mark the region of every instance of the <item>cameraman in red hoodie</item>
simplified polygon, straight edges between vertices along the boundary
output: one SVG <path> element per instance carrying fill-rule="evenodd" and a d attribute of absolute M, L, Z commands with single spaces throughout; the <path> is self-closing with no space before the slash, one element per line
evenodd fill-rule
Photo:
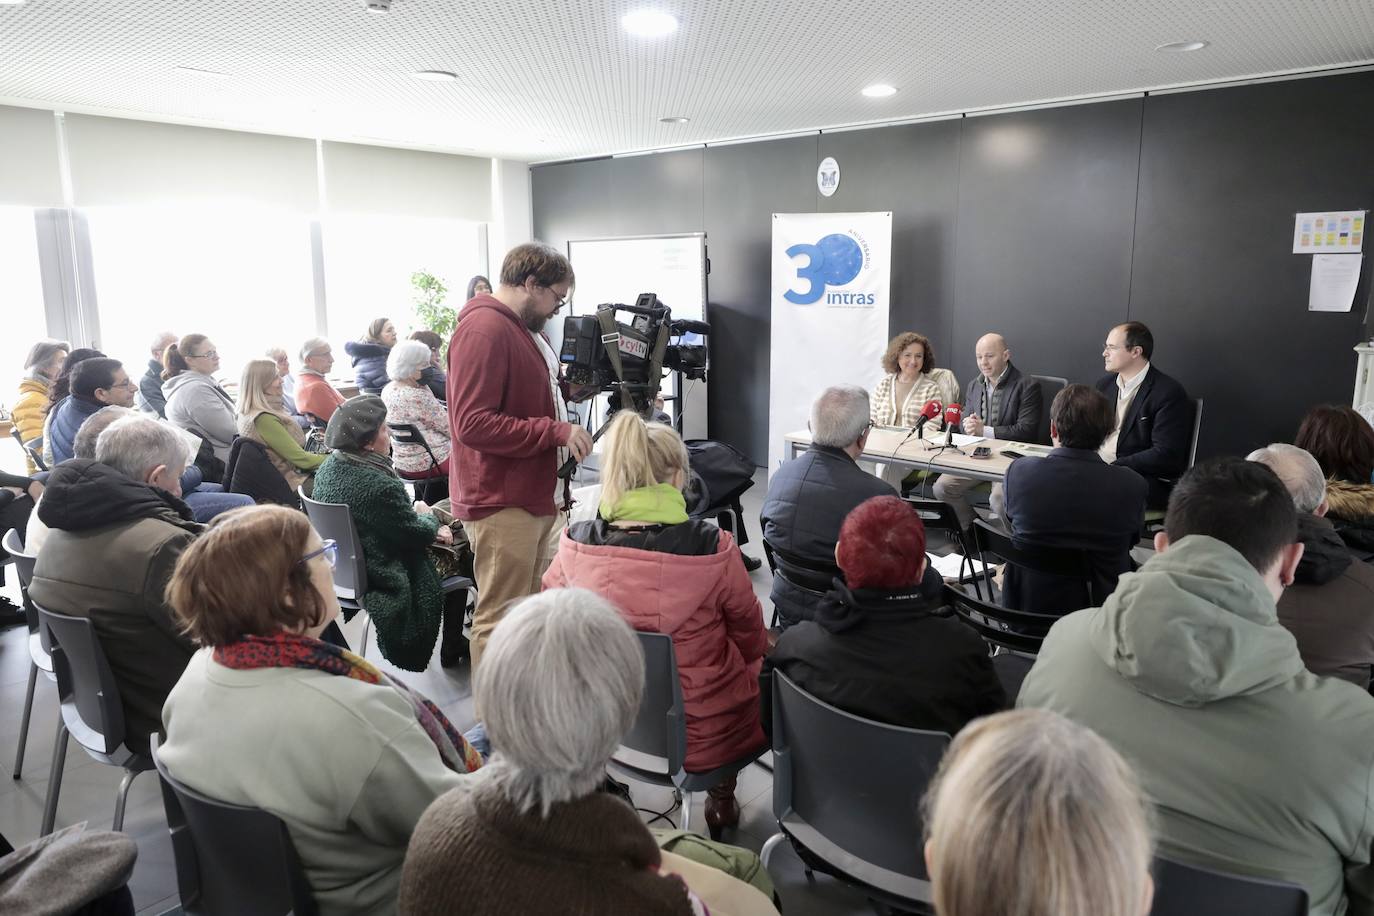
<path fill-rule="evenodd" d="M 546 323 L 563 305 L 575 278 L 569 259 L 550 246 L 532 242 L 515 247 L 505 256 L 496 290 L 476 295 L 464 306 L 448 352 L 447 402 L 453 445 L 449 484 L 454 516 L 462 521 L 474 551 L 478 598 L 471 633 L 472 666 L 475 671 L 490 633 L 512 601 L 540 591 L 540 580 L 550 556 L 547 547 L 567 491 L 556 470 L 568 455 L 581 461 L 593 448 L 590 433 L 568 420 L 556 354 L 541 333 Z"/>

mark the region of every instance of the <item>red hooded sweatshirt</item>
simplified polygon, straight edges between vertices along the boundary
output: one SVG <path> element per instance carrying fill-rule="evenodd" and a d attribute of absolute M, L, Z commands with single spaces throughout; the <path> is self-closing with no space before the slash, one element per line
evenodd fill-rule
<path fill-rule="evenodd" d="M 512 310 L 490 295 L 478 295 L 464 306 L 448 352 L 447 402 L 453 447 L 450 469 L 450 496 L 454 516 L 462 520 L 482 519 L 508 507 L 519 507 L 537 516 L 554 516 L 558 447 L 566 444 L 571 426 L 556 419 L 546 360 L 525 326 Z"/>

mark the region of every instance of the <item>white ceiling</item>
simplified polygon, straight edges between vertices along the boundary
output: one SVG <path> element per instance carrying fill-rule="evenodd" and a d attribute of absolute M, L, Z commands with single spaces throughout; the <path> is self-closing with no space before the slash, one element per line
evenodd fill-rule
<path fill-rule="evenodd" d="M 0 103 L 5 103 L 541 161 L 588 156 L 1371 62 L 1374 58 L 1374 0 L 795 0 L 789 4 L 764 0 L 395 0 L 390 14 L 367 13 L 361 0 L 30 0 L 18 6 L 0 5 Z M 618 25 L 624 12 L 647 6 L 677 15 L 682 27 L 666 39 L 629 37 Z M 1212 45 L 1195 53 L 1160 53 L 1155 45 L 1186 39 L 1207 39 Z M 458 72 L 457 83 L 427 83 L 409 75 L 424 68 Z M 858 90 L 879 81 L 901 90 L 887 99 L 864 99 Z M 176 70 L 179 65 L 229 74 L 210 77 Z M 686 125 L 659 124 L 660 116 L 690 116 Z"/>

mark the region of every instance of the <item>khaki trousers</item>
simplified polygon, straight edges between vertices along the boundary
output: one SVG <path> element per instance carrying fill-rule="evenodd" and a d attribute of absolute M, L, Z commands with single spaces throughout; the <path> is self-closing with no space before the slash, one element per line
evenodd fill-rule
<path fill-rule="evenodd" d="M 471 631 L 471 665 L 474 672 L 492 631 L 502 618 L 511 602 L 541 591 L 541 577 L 553 558 L 548 548 L 551 533 L 561 516 L 535 516 L 522 509 L 511 506 L 485 518 L 463 523 L 474 553 L 474 570 L 478 593 Z"/>

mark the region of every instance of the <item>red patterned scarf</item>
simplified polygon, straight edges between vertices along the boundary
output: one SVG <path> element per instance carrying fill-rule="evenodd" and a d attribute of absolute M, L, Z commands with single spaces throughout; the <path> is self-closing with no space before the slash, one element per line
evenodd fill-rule
<path fill-rule="evenodd" d="M 283 632 L 271 637 L 248 636 L 237 642 L 216 648 L 212 657 L 216 663 L 234 669 L 279 668 L 300 668 L 317 670 L 395 689 L 411 703 L 417 720 L 438 750 L 445 765 L 456 772 L 473 772 L 481 766 L 481 756 L 453 726 L 438 707 L 425 697 L 351 652 L 317 639 Z"/>

